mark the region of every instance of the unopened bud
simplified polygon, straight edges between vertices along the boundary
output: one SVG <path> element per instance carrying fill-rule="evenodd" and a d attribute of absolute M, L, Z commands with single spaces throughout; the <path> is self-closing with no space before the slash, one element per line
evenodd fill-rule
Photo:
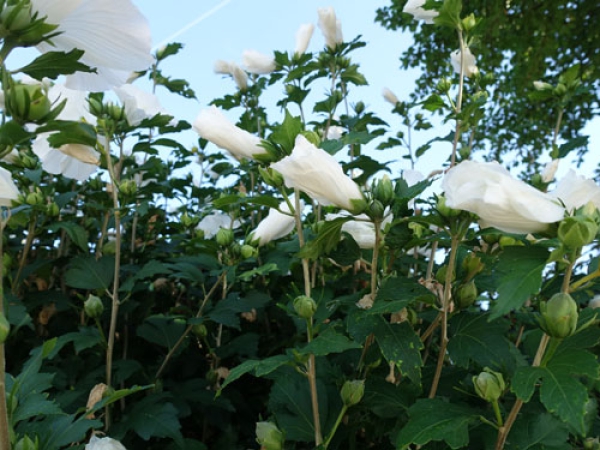
<path fill-rule="evenodd" d="M 117 104 L 110 102 L 109 102 L 106 108 L 106 111 L 109 117 L 113 119 L 113 120 L 117 122 L 123 120 L 125 117 L 124 108 L 121 106 Z"/>
<path fill-rule="evenodd" d="M 85 314 L 89 317 L 94 319 L 101 317 L 104 310 L 104 306 L 100 298 L 94 295 L 89 295 L 88 299 L 84 303 L 84 308 Z"/>
<path fill-rule="evenodd" d="M 0 312 L 0 344 L 1 344 L 5 343 L 7 339 L 10 332 L 10 325 L 6 317 L 3 312 Z"/>
<path fill-rule="evenodd" d="M 375 199 L 379 201 L 385 206 L 389 206 L 392 202 L 394 198 L 394 187 L 392 182 L 386 173 L 381 179 L 374 182 L 373 187 L 373 195 Z"/>
<path fill-rule="evenodd" d="M 439 196 L 437 203 L 436 208 L 439 214 L 443 217 L 448 218 L 456 217 L 462 212 L 459 210 L 451 208 L 446 205 L 446 198 L 443 196 Z"/>
<path fill-rule="evenodd" d="M 458 307 L 463 309 L 473 305 L 473 304 L 477 298 L 478 294 L 477 288 L 473 280 L 468 283 L 460 285 L 456 291 L 455 298 Z"/>
<path fill-rule="evenodd" d="M 224 247 L 228 246 L 233 242 L 234 238 L 234 234 L 233 230 L 224 228 L 220 228 L 216 234 L 216 241 L 219 245 Z"/>
<path fill-rule="evenodd" d="M 14 445 L 14 450 L 38 450 L 39 446 L 39 441 L 37 436 L 36 435 L 36 440 L 34 442 L 30 437 L 26 436 L 22 438 Z"/>
<path fill-rule="evenodd" d="M 357 114 L 361 114 L 365 110 L 365 106 L 364 102 L 360 101 L 354 105 L 354 109 Z"/>
<path fill-rule="evenodd" d="M 501 397 L 506 387 L 502 374 L 491 370 L 487 368 L 477 376 L 473 377 L 473 382 L 475 390 L 478 396 L 489 402 L 495 402 Z"/>
<path fill-rule="evenodd" d="M 542 328 L 549 336 L 561 339 L 572 335 L 576 330 L 578 318 L 578 308 L 576 303 L 570 295 L 565 293 L 556 293 L 548 302 L 540 304 L 541 318 L 541 324 Z"/>
<path fill-rule="evenodd" d="M 477 25 L 477 21 L 473 13 L 470 14 L 470 15 L 462 19 L 462 25 L 463 29 L 467 32 L 471 30 Z"/>
<path fill-rule="evenodd" d="M 562 220 L 558 229 L 558 239 L 568 248 L 575 249 L 580 248 L 591 243 L 594 240 L 599 229 L 598 225 L 590 216 L 570 216 Z"/>
<path fill-rule="evenodd" d="M 443 284 L 445 283 L 446 275 L 448 269 L 448 265 L 444 265 L 440 267 L 436 273 L 435 277 L 438 282 Z M 456 279 L 456 275 L 455 271 L 453 271 L 451 279 L 452 283 Z"/>
<path fill-rule="evenodd" d="M 373 200 L 369 206 L 369 209 L 367 213 L 370 218 L 374 220 L 382 220 L 384 217 L 385 212 L 385 208 L 384 204 L 380 201 L 376 199 L 374 200 Z"/>
<path fill-rule="evenodd" d="M 47 215 L 50 217 L 58 217 L 60 213 L 60 209 L 58 205 L 54 202 L 53 202 L 47 205 Z"/>
<path fill-rule="evenodd" d="M 284 446 L 284 435 L 273 422 L 258 422 L 256 425 L 256 440 L 261 445 L 261 449 L 268 450 L 283 450 Z"/>
<path fill-rule="evenodd" d="M 45 202 L 44 198 L 41 192 L 32 192 L 26 195 L 26 203 L 32 206 L 45 204 Z"/>
<path fill-rule="evenodd" d="M 310 297 L 303 295 L 294 299 L 293 304 L 294 309 L 298 316 L 305 319 L 310 319 L 315 313 L 317 309 L 317 305 L 315 301 Z"/>
<path fill-rule="evenodd" d="M 203 324 L 194 324 L 191 330 L 194 335 L 200 338 L 205 338 L 208 334 L 208 332 L 207 327 Z"/>
<path fill-rule="evenodd" d="M 187 212 L 183 212 L 185 213 L 180 217 L 180 221 L 183 226 L 183 227 L 188 228 L 195 227 L 193 226 L 197 225 L 197 221 L 194 220 L 194 218 L 190 217 Z"/>
<path fill-rule="evenodd" d="M 343 386 L 340 393 L 343 402 L 346 407 L 350 407 L 359 403 L 363 397 L 365 389 L 364 380 L 354 380 L 352 381 L 346 381 Z"/>
<path fill-rule="evenodd" d="M 283 176 L 277 171 L 271 168 L 265 168 L 259 167 L 259 173 L 267 185 L 277 188 L 283 186 L 284 182 Z"/>
<path fill-rule="evenodd" d="M 52 108 L 52 104 L 46 95 L 42 86 L 38 84 L 26 84 L 18 83 L 8 90 L 8 103 L 10 106 L 10 111 L 12 116 L 19 120 L 27 122 L 36 122 L 40 121 L 50 113 Z"/>
<path fill-rule="evenodd" d="M 0 14 L 0 21 L 4 29 L 8 31 L 19 31 L 25 28 L 31 24 L 31 7 L 29 3 L 22 1 L 16 4 L 4 6 Z"/>
<path fill-rule="evenodd" d="M 242 258 L 247 259 L 256 256 L 257 253 L 256 248 L 250 245 L 246 244 L 241 246 L 240 253 L 242 257 Z"/>

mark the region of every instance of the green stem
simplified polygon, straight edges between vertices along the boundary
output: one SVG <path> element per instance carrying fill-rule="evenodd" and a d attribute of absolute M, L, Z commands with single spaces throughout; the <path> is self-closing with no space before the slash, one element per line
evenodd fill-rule
<path fill-rule="evenodd" d="M 323 449 L 327 449 L 341 422 L 348 409 L 348 405 L 343 405 L 341 410 L 336 420 L 336 421 L 327 437 L 324 442 L 322 447 Z"/>
<path fill-rule="evenodd" d="M 10 442 L 10 438 L 7 403 L 6 392 L 6 371 L 5 344 L 3 341 L 0 345 L 0 450 L 10 450 L 11 446 Z M 4 315 L 4 292 L 3 285 L 4 277 L 2 260 L 3 262 L 3 234 L 6 223 L 5 221 L 0 219 L 0 315 Z"/>
<path fill-rule="evenodd" d="M 492 405 L 498 427 L 502 427 L 503 425 L 503 420 L 499 405 L 497 400 L 493 400 L 495 401 L 492 401 Z"/>

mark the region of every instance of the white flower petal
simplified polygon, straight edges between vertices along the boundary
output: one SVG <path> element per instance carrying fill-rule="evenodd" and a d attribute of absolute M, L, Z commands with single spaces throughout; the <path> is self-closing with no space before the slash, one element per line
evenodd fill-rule
<path fill-rule="evenodd" d="M 550 196 L 563 202 L 567 210 L 571 212 L 576 209 L 585 205 L 589 202 L 592 202 L 596 208 L 600 208 L 600 187 L 592 180 L 576 174 L 572 168 L 560 181 L 557 185 L 554 191 L 549 193 Z"/>
<path fill-rule="evenodd" d="M 0 168 L 0 206 L 11 206 L 11 200 L 15 200 L 18 198 L 19 192 L 15 184 L 12 179 L 11 173 L 7 170 L 1 167 Z"/>
<path fill-rule="evenodd" d="M 258 74 L 268 74 L 272 72 L 276 69 L 276 64 L 274 59 L 272 56 L 266 55 L 254 50 L 244 50 L 242 57 L 244 66 L 249 73 Z"/>
<path fill-rule="evenodd" d="M 137 126 L 145 119 L 149 119 L 158 114 L 168 114 L 165 109 L 161 106 L 157 96 L 149 92 L 144 91 L 131 84 L 125 84 L 118 88 L 113 89 L 121 101 L 124 107 L 127 120 L 130 126 Z"/>
<path fill-rule="evenodd" d="M 433 19 L 439 15 L 438 11 L 432 10 L 424 10 L 423 6 L 427 0 L 408 0 L 403 9 L 403 12 L 413 15 L 414 18 L 418 20 L 422 20 L 429 25 L 434 23 Z"/>
<path fill-rule="evenodd" d="M 90 147 L 77 144 L 67 144 L 60 147 L 60 149 L 51 147 L 47 140 L 48 134 L 40 134 L 33 143 L 32 148 L 33 152 L 39 157 L 42 163 L 42 168 L 49 173 L 54 174 L 61 174 L 67 177 L 82 181 L 88 179 L 90 175 L 97 170 L 99 161 L 99 153 Z"/>
<path fill-rule="evenodd" d="M 309 23 L 307 24 L 302 24 L 299 28 L 296 34 L 295 55 L 299 56 L 305 53 L 307 49 L 313 34 L 314 30 L 314 24 Z"/>

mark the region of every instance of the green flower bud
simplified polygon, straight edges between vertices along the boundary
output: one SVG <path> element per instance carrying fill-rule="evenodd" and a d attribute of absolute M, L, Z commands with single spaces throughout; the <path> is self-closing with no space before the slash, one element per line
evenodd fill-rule
<path fill-rule="evenodd" d="M 196 239 L 204 240 L 205 238 L 205 234 L 204 230 L 200 229 L 196 229 L 194 234 Z"/>
<path fill-rule="evenodd" d="M 51 217 L 58 217 L 60 213 L 60 209 L 58 205 L 54 202 L 53 202 L 47 205 L 47 215 Z"/>
<path fill-rule="evenodd" d="M 13 261 L 13 260 L 10 254 L 6 253 L 4 253 L 2 257 L 2 261 L 4 273 L 6 273 L 11 268 Z"/>
<path fill-rule="evenodd" d="M 104 306 L 100 298 L 94 295 L 90 294 L 88 298 L 84 303 L 84 311 L 87 316 L 91 318 L 100 318 L 104 310 Z"/>
<path fill-rule="evenodd" d="M 359 403 L 363 397 L 365 389 L 364 380 L 354 380 L 352 381 L 346 381 L 343 386 L 340 393 L 343 402 L 346 407 L 350 407 Z"/>
<path fill-rule="evenodd" d="M 570 295 L 565 293 L 556 293 L 548 302 L 540 304 L 541 318 L 541 324 L 542 328 L 549 336 L 561 339 L 572 335 L 576 330 L 578 318 L 578 308 L 576 303 Z"/>
<path fill-rule="evenodd" d="M 590 437 L 584 440 L 583 445 L 583 449 L 586 450 L 600 450 L 600 439 L 597 437 L 594 438 Z"/>
<path fill-rule="evenodd" d="M 233 242 L 234 238 L 234 234 L 233 230 L 224 228 L 220 228 L 218 232 L 216 234 L 216 242 L 221 246 L 225 247 L 229 245 Z"/>
<path fill-rule="evenodd" d="M 491 370 L 487 368 L 477 376 L 473 377 L 473 382 L 475 390 L 478 396 L 489 402 L 497 401 L 502 395 L 506 387 L 502 374 Z"/>
<path fill-rule="evenodd" d="M 110 102 L 109 102 L 106 107 L 106 111 L 109 117 L 118 122 L 119 121 L 123 120 L 125 118 L 125 114 L 124 109 L 123 107 L 117 104 Z"/>
<path fill-rule="evenodd" d="M 15 119 L 27 122 L 35 122 L 42 121 L 43 118 L 50 114 L 52 108 L 52 104 L 46 95 L 42 86 L 37 84 L 24 84 L 18 83 L 8 90 L 8 104 L 10 107 L 10 113 Z"/>
<path fill-rule="evenodd" d="M 194 324 L 191 330 L 194 335 L 200 338 L 205 338 L 208 334 L 208 332 L 207 327 L 203 324 Z"/>
<path fill-rule="evenodd" d="M 484 267 L 480 257 L 479 257 L 474 253 L 469 253 L 467 257 L 463 259 L 462 266 L 463 270 L 471 277 L 482 271 Z"/>
<path fill-rule="evenodd" d="M 394 187 L 392 182 L 386 173 L 380 180 L 374 182 L 373 189 L 373 197 L 380 202 L 385 206 L 389 206 L 392 202 L 394 198 Z"/>
<path fill-rule="evenodd" d="M 558 230 L 558 239 L 568 248 L 575 249 L 580 248 L 590 243 L 594 240 L 599 229 L 598 225 L 590 216 L 570 216 L 572 217 L 567 217 L 561 221 Z"/>
<path fill-rule="evenodd" d="M 37 437 L 35 441 L 34 441 L 30 438 L 27 436 L 25 436 L 16 443 L 14 447 L 14 450 L 38 450 L 39 446 L 39 441 Z"/>
<path fill-rule="evenodd" d="M 468 283 L 460 285 L 456 291 L 455 295 L 455 299 L 458 307 L 463 309 L 469 307 L 474 303 L 477 298 L 478 294 L 477 288 L 473 280 Z"/>
<path fill-rule="evenodd" d="M 119 191 L 123 194 L 128 196 L 132 196 L 136 194 L 138 188 L 137 183 L 133 180 L 123 180 L 119 185 Z"/>
<path fill-rule="evenodd" d="M 385 208 L 384 204 L 380 201 L 376 199 L 374 200 L 373 200 L 369 206 L 369 210 L 368 210 L 367 214 L 371 219 L 376 220 L 381 220 L 384 218 Z"/>
<path fill-rule="evenodd" d="M 89 109 L 90 113 L 95 116 L 100 117 L 104 115 L 104 106 L 102 102 L 102 101 L 97 98 L 93 97 L 88 98 Z"/>
<path fill-rule="evenodd" d="M 503 249 L 506 247 L 513 246 L 523 246 L 524 244 L 520 241 L 512 237 L 503 235 L 499 239 L 498 243 L 500 248 Z"/>
<path fill-rule="evenodd" d="M 565 85 L 561 83 L 560 83 L 553 89 L 553 93 L 557 96 L 559 97 L 564 95 L 567 91 L 567 89 Z"/>
<path fill-rule="evenodd" d="M 241 246 L 240 255 L 241 253 L 242 258 L 247 259 L 255 256 L 257 252 L 255 248 L 250 245 L 246 244 Z"/>
<path fill-rule="evenodd" d="M 256 425 L 256 440 L 261 445 L 261 449 L 268 450 L 283 450 L 284 446 L 284 435 L 273 422 L 258 422 Z"/>
<path fill-rule="evenodd" d="M 354 105 L 354 109 L 357 114 L 361 114 L 365 110 L 365 106 L 364 102 L 360 101 Z"/>
<path fill-rule="evenodd" d="M 277 188 L 283 186 L 284 182 L 283 176 L 277 171 L 271 168 L 265 168 L 259 167 L 258 169 L 261 176 L 265 182 L 265 183 L 269 185 Z"/>
<path fill-rule="evenodd" d="M 180 221 L 182 225 L 186 228 L 192 228 L 199 224 L 199 220 L 195 217 L 193 217 L 189 216 L 187 212 L 183 212 L 185 213 L 180 217 Z"/>
<path fill-rule="evenodd" d="M 444 93 L 448 92 L 451 88 L 452 84 L 451 80 L 444 78 L 443 78 L 438 81 L 437 86 L 438 91 L 440 91 L 440 93 Z"/>
<path fill-rule="evenodd" d="M 435 277 L 438 282 L 443 284 L 445 283 L 447 268 L 449 267 L 446 265 L 444 265 L 440 267 L 436 273 Z M 455 281 L 456 277 L 456 274 L 453 270 L 451 281 Z"/>
<path fill-rule="evenodd" d="M 317 309 L 317 305 L 315 301 L 310 297 L 303 295 L 297 297 L 293 302 L 293 306 L 295 311 L 299 317 L 306 319 L 312 318 Z"/>
<path fill-rule="evenodd" d="M 477 20 L 472 12 L 470 15 L 462 19 L 462 26 L 464 30 L 468 32 L 469 31 L 473 29 L 477 24 Z"/>
<path fill-rule="evenodd" d="M 4 313 L 0 313 L 0 344 L 1 344 L 5 343 L 7 339 L 10 332 L 10 325 Z"/>
<path fill-rule="evenodd" d="M 459 210 L 451 208 L 446 205 L 446 198 L 443 196 L 439 196 L 437 203 L 436 208 L 439 214 L 443 217 L 448 218 L 456 217 L 462 212 Z"/>
<path fill-rule="evenodd" d="M 13 5 L 4 6 L 0 14 L 0 21 L 3 27 L 8 31 L 19 31 L 25 28 L 31 24 L 31 7 L 28 1 L 23 1 Z"/>
<path fill-rule="evenodd" d="M 317 147 L 319 147 L 321 140 L 317 132 L 311 131 L 303 131 L 299 133 L 304 136 L 308 141 Z"/>
<path fill-rule="evenodd" d="M 41 192 L 32 192 L 26 195 L 26 203 L 32 206 L 45 204 L 45 200 Z"/>
<path fill-rule="evenodd" d="M 32 170 L 36 168 L 38 160 L 28 155 L 21 154 L 19 158 L 19 165 L 20 165 L 25 168 Z"/>

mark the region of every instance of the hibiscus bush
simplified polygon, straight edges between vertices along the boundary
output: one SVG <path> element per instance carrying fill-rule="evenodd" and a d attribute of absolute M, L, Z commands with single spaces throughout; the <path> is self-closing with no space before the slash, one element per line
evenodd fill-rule
<path fill-rule="evenodd" d="M 318 9 L 318 26 L 325 41 L 320 51 L 308 52 L 315 25 L 300 25 L 294 51 L 244 52 L 242 66 L 218 60 L 214 66 L 232 92 L 203 106 L 195 118 L 176 117 L 162 108 L 153 92 L 195 98 L 189 83 L 163 71 L 163 60 L 181 57 L 182 45 L 172 43 L 151 54 L 148 24 L 129 0 L 81 1 L 1 0 L 0 5 L 2 120 L 0 127 L 0 257 L 0 450 L 115 449 L 541 449 L 600 449 L 599 392 L 600 294 L 597 240 L 600 223 L 600 186 L 572 170 L 554 180 L 581 142 L 559 140 L 563 112 L 586 83 L 580 65 L 531 84 L 529 101 L 547 103 L 555 113 L 555 129 L 544 170 L 519 180 L 497 161 L 471 158 L 474 133 L 490 113 L 491 76 L 478 70 L 476 44 L 487 23 L 456 0 L 406 2 L 403 12 L 420 26 L 456 35 L 456 49 L 440 65 L 443 75 L 427 97 L 399 100 L 389 88 L 382 91 L 403 131 L 385 123 L 355 91 L 367 82 L 353 56 L 367 45 L 358 37 L 345 38 L 333 8 Z M 436 142 L 437 164 L 426 177 L 412 169 Z M 17 69 L 10 65 L 12 55 L 34 45 L 41 54 Z M 413 149 L 410 132 L 432 136 L 427 144 Z M 267 107 L 266 92 L 281 92 L 276 108 Z M 440 118 L 454 129 L 447 137 L 436 128 Z M 187 136 L 196 132 L 199 139 L 189 146 Z M 97 46 L 98 32 L 107 39 Z"/>

